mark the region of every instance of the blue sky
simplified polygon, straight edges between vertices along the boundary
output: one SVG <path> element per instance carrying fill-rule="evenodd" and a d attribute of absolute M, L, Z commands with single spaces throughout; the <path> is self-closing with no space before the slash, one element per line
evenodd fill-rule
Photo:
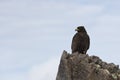
<path fill-rule="evenodd" d="M 88 52 L 89 55 L 95 55 L 100 57 L 104 61 L 109 62 L 113 62 L 120 65 L 120 49 L 119 51 L 120 45 L 120 36 L 119 38 L 120 32 L 120 26 L 119 28 L 120 22 L 120 2 L 119 0 L 113 1 L 115 0 L 102 0 L 98 1 L 94 0 L 61 0 L 59 1 L 53 0 L 2 0 L 0 2 L 0 66 L 0 80 L 55 80 L 56 75 L 59 62 L 59 60 L 63 51 L 64 50 L 69 51 L 67 52 L 71 53 L 71 42 L 72 38 L 75 33 L 74 29 L 78 26 L 83 25 L 84 25 L 91 39 L 91 43 L 90 48 Z"/>

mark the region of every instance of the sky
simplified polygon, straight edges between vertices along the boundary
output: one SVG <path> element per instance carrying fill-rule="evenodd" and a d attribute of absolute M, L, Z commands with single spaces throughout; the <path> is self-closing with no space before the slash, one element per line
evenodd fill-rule
<path fill-rule="evenodd" d="M 91 56 L 91 55 L 95 55 L 100 57 L 103 61 L 105 61 L 109 63 L 115 63 L 116 65 L 120 65 L 120 49 L 119 51 L 120 45 L 120 26 L 119 28 L 120 22 L 120 0 L 66 0 L 0 0 L 0 80 L 55 80 L 57 73 L 59 63 L 63 50 L 65 50 L 69 53 L 71 53 L 71 44 L 72 38 L 76 32 L 75 31 L 76 26 L 84 25 L 90 37 L 90 48 L 87 53 Z"/>

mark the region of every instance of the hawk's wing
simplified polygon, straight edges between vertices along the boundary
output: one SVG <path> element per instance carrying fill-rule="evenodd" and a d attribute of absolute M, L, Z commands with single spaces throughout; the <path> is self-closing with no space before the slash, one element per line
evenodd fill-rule
<path fill-rule="evenodd" d="M 84 37 L 85 49 L 86 50 L 88 50 L 90 45 L 90 39 L 88 34 L 87 33 Z"/>
<path fill-rule="evenodd" d="M 72 51 L 72 53 L 78 51 L 78 50 L 81 46 L 82 39 L 80 35 L 77 33 L 76 33 L 73 38 L 72 41 L 71 47 Z"/>
<path fill-rule="evenodd" d="M 72 51 L 72 53 L 77 51 L 81 52 L 85 51 L 86 52 L 89 48 L 90 44 L 90 40 L 89 36 L 85 33 L 80 33 L 82 34 L 76 33 L 73 38 L 71 47 Z"/>

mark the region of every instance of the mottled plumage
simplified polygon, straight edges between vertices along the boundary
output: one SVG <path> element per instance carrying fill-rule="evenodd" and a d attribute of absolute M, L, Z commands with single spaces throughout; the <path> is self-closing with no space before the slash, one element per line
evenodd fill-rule
<path fill-rule="evenodd" d="M 78 28 L 74 30 L 78 32 L 74 35 L 74 36 L 72 40 L 71 49 L 72 49 L 72 53 L 77 52 L 84 54 L 86 54 L 86 53 L 89 48 L 90 43 L 90 39 L 84 27 L 85 26 L 78 26 L 80 27 L 76 27 Z"/>

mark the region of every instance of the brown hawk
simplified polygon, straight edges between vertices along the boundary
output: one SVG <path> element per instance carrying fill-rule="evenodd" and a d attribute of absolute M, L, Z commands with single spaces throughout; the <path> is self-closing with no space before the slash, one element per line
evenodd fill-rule
<path fill-rule="evenodd" d="M 72 53 L 77 52 L 84 54 L 86 54 L 86 53 L 89 48 L 90 44 L 90 40 L 89 36 L 86 31 L 84 27 L 85 26 L 78 26 L 80 27 L 76 27 L 78 28 L 74 30 L 78 32 L 74 35 L 74 36 L 72 40 L 71 49 L 72 49 Z"/>

